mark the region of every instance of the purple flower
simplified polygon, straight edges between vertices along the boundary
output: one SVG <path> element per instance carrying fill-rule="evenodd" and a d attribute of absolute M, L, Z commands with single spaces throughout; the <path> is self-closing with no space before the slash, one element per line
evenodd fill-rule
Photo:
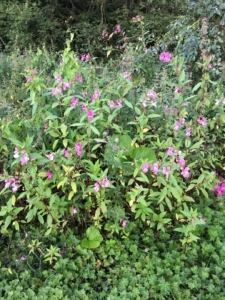
<path fill-rule="evenodd" d="M 88 119 L 89 121 L 93 120 L 94 112 L 91 110 L 87 112 Z"/>
<path fill-rule="evenodd" d="M 52 90 L 52 97 L 56 96 L 57 94 L 61 95 L 62 93 L 62 88 L 58 87 L 54 88 Z"/>
<path fill-rule="evenodd" d="M 59 74 L 55 76 L 57 83 L 60 83 L 62 79 L 61 74 L 60 76 Z"/>
<path fill-rule="evenodd" d="M 167 155 L 169 156 L 173 156 L 174 154 L 174 149 L 171 147 L 169 147 L 167 151 Z"/>
<path fill-rule="evenodd" d="M 27 83 L 33 80 L 34 79 L 30 77 L 26 77 L 26 83 Z"/>
<path fill-rule="evenodd" d="M 26 261 L 26 257 L 22 256 L 20 260 L 24 261 L 25 259 Z"/>
<path fill-rule="evenodd" d="M 180 166 L 181 170 L 182 169 L 184 168 L 186 163 L 184 159 L 182 158 L 178 158 L 177 161 Z"/>
<path fill-rule="evenodd" d="M 174 131 L 177 131 L 182 125 L 180 122 L 176 121 L 175 120 L 174 127 Z"/>
<path fill-rule="evenodd" d="M 172 57 L 171 53 L 167 52 L 162 52 L 159 57 L 160 60 L 165 62 L 169 62 L 171 59 L 171 55 Z"/>
<path fill-rule="evenodd" d="M 115 105 L 116 104 L 112 101 L 111 100 L 109 105 L 111 109 L 113 109 Z"/>
<path fill-rule="evenodd" d="M 72 211 L 73 215 L 77 214 L 77 212 L 76 207 L 75 209 L 73 205 L 72 207 Z"/>
<path fill-rule="evenodd" d="M 81 93 L 83 97 L 86 97 L 87 95 L 87 91 L 82 91 L 82 93 Z"/>
<path fill-rule="evenodd" d="M 118 99 L 119 100 L 116 100 L 117 107 L 122 107 L 122 100 Z"/>
<path fill-rule="evenodd" d="M 66 88 L 71 89 L 71 83 L 70 82 L 67 82 L 63 83 L 63 90 L 65 91 L 68 89 Z"/>
<path fill-rule="evenodd" d="M 70 153 L 68 149 L 64 149 L 64 157 L 67 158 L 68 158 L 69 154 Z"/>
<path fill-rule="evenodd" d="M 54 157 L 55 154 L 53 153 L 49 153 L 51 154 L 46 154 L 46 157 L 51 161 L 53 161 Z"/>
<path fill-rule="evenodd" d="M 15 147 L 14 153 L 13 157 L 16 158 L 20 157 L 19 156 L 19 152 L 17 147 Z"/>
<path fill-rule="evenodd" d="M 207 119 L 205 118 L 200 118 L 200 116 L 197 120 L 197 122 L 201 125 L 203 126 L 201 127 L 205 127 L 207 122 Z"/>
<path fill-rule="evenodd" d="M 148 171 L 148 169 L 149 165 L 145 163 L 142 167 L 142 171 L 145 173 L 149 172 Z"/>
<path fill-rule="evenodd" d="M 121 31 L 121 26 L 120 25 L 116 25 L 116 28 L 114 32 L 116 35 L 116 33 L 120 33 Z"/>
<path fill-rule="evenodd" d="M 75 76 L 75 80 L 81 82 L 79 83 L 83 83 L 83 79 L 80 74 L 76 74 Z"/>
<path fill-rule="evenodd" d="M 83 104 L 82 107 L 82 111 L 85 112 L 87 111 L 87 104 Z"/>
<path fill-rule="evenodd" d="M 77 98 L 73 98 L 71 99 L 71 103 L 70 107 L 72 108 L 76 107 L 77 104 L 79 99 Z"/>
<path fill-rule="evenodd" d="M 15 182 L 14 182 L 11 184 L 12 188 L 12 192 L 14 193 L 18 190 L 19 184 Z"/>
<path fill-rule="evenodd" d="M 163 174 L 167 177 L 165 178 L 168 179 L 170 173 L 170 169 L 167 165 L 166 167 L 163 167 L 162 174 Z"/>
<path fill-rule="evenodd" d="M 100 187 L 99 183 L 95 183 L 94 186 L 94 191 L 97 192 L 99 191 Z"/>
<path fill-rule="evenodd" d="M 32 75 L 37 75 L 39 73 L 35 70 L 33 70 L 32 73 Z"/>
<path fill-rule="evenodd" d="M 49 171 L 47 172 L 46 173 L 48 181 L 49 180 L 51 180 L 53 174 L 51 174 L 53 173 Z"/>
<path fill-rule="evenodd" d="M 147 96 L 153 100 L 155 100 L 157 96 L 156 92 L 150 90 L 147 92 Z"/>
<path fill-rule="evenodd" d="M 150 164 L 149 165 L 149 166 L 153 173 L 156 175 L 158 174 L 159 166 L 159 164 L 157 163 L 152 164 L 154 165 Z"/>
<path fill-rule="evenodd" d="M 83 143 L 79 142 L 75 145 L 75 151 L 77 152 L 77 156 L 81 156 L 82 154 L 82 144 Z"/>
<path fill-rule="evenodd" d="M 27 153 L 24 153 L 23 157 L 20 159 L 20 161 L 22 165 L 26 165 L 28 163 L 29 159 L 29 157 Z"/>
<path fill-rule="evenodd" d="M 110 182 L 108 178 L 106 177 L 102 179 L 100 183 L 102 187 L 110 187 Z"/>
<path fill-rule="evenodd" d="M 190 169 L 191 168 L 187 167 L 183 169 L 181 173 L 182 174 L 184 178 L 189 178 L 190 176 L 190 172 L 189 174 Z"/>
<path fill-rule="evenodd" d="M 128 220 L 123 219 L 125 220 L 122 220 L 122 227 L 124 227 L 125 229 L 127 221 Z"/>
<path fill-rule="evenodd" d="M 189 137 L 190 137 L 191 133 L 191 128 L 189 128 L 191 127 L 187 128 L 186 132 L 186 136 Z"/>

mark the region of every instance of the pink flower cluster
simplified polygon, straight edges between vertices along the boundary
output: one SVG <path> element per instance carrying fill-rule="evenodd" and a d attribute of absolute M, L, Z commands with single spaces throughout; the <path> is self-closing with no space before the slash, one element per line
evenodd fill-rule
<path fill-rule="evenodd" d="M 170 62 L 172 55 L 171 53 L 167 52 L 162 52 L 159 57 L 160 61 L 169 62 Z"/>
<path fill-rule="evenodd" d="M 127 71 L 126 70 L 123 74 L 124 79 L 132 80 L 131 79 L 131 77 Z"/>
<path fill-rule="evenodd" d="M 77 104 L 79 99 L 77 98 L 73 98 L 71 99 L 71 103 L 70 107 L 72 108 L 76 107 Z"/>
<path fill-rule="evenodd" d="M 181 153 L 181 151 L 178 151 L 171 147 L 170 146 L 167 150 L 167 155 L 170 156 L 177 156 L 176 159 L 176 161 L 179 165 L 182 171 L 181 172 L 182 176 L 185 178 L 189 178 L 190 176 L 190 168 L 188 167 L 186 167 L 186 163 L 184 159 L 179 157 L 178 157 Z"/>
<path fill-rule="evenodd" d="M 94 102 L 100 97 L 101 93 L 99 90 L 98 91 L 97 89 L 91 97 L 92 102 Z"/>
<path fill-rule="evenodd" d="M 26 83 L 27 83 L 33 80 L 33 78 L 28 76 L 26 76 Z M 35 70 L 33 70 L 32 73 L 32 75 L 36 75 L 39 73 Z"/>
<path fill-rule="evenodd" d="M 115 28 L 114 34 L 120 33 L 121 31 L 121 26 L 120 25 L 116 25 L 116 30 Z"/>
<path fill-rule="evenodd" d="M 156 175 L 158 174 L 159 168 L 159 163 L 149 164 L 145 163 L 142 167 L 142 171 L 145 173 L 147 173 L 149 168 L 150 168 L 152 172 Z"/>
<path fill-rule="evenodd" d="M 215 191 L 216 191 L 218 196 L 221 197 L 222 197 L 223 193 L 225 193 L 225 183 L 220 184 L 222 185 L 217 184 L 213 189 Z"/>
<path fill-rule="evenodd" d="M 95 183 L 94 186 L 94 191 L 97 192 L 99 191 L 100 187 L 106 187 L 104 188 L 109 187 L 110 187 L 110 182 L 108 178 L 106 177 L 100 180 L 100 181 Z"/>
<path fill-rule="evenodd" d="M 82 54 L 81 56 L 81 60 L 84 61 L 89 61 L 90 59 L 91 58 L 89 53 L 85 54 Z"/>
<path fill-rule="evenodd" d="M 181 127 L 184 125 L 185 121 L 186 120 L 182 117 L 180 117 L 178 121 L 175 121 L 174 126 L 174 131 L 176 131 Z"/>
<path fill-rule="evenodd" d="M 75 81 L 77 81 L 81 83 L 83 83 L 83 79 L 81 75 L 80 74 L 76 74 L 75 77 Z"/>
<path fill-rule="evenodd" d="M 51 161 L 53 161 L 55 154 L 53 153 L 49 153 L 51 154 L 46 154 L 46 157 Z"/>
<path fill-rule="evenodd" d="M 114 101 L 110 101 L 109 105 L 111 109 L 112 109 L 116 107 L 122 107 L 122 101 L 123 100 L 120 99 L 116 100 L 116 104 Z"/>
<path fill-rule="evenodd" d="M 94 112 L 91 110 L 87 112 L 87 116 L 89 121 L 93 120 Z"/>
<path fill-rule="evenodd" d="M 54 88 L 52 90 L 52 97 L 53 97 L 57 95 L 62 95 L 62 88 L 58 87 Z"/>
<path fill-rule="evenodd" d="M 75 150 L 77 154 L 77 156 L 81 156 L 82 154 L 82 144 L 83 143 L 80 142 L 76 143 L 75 148 Z"/>
<path fill-rule="evenodd" d="M 72 88 L 71 83 L 72 82 L 64 82 L 63 85 L 63 90 L 66 91 L 67 89 L 71 89 Z"/>
<path fill-rule="evenodd" d="M 205 127 L 207 123 L 207 119 L 206 118 L 202 118 L 200 116 L 197 120 L 197 122 L 201 125 L 203 126 L 201 127 Z"/>
<path fill-rule="evenodd" d="M 17 190 L 19 186 L 19 181 L 18 176 L 14 176 L 16 177 L 11 177 L 10 179 L 6 179 L 5 182 L 5 188 L 8 188 L 10 185 L 12 189 L 12 191 L 14 194 Z"/>

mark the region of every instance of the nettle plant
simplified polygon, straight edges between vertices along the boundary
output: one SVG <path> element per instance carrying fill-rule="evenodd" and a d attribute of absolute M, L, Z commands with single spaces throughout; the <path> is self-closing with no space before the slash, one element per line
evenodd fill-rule
<path fill-rule="evenodd" d="M 99 229 L 123 234 L 128 237 L 130 231 L 137 226 L 144 229 L 151 228 L 155 230 L 168 231 L 175 230 L 183 234 L 182 241 L 184 249 L 199 238 L 195 235 L 196 226 L 205 224 L 205 218 L 197 212 L 197 206 L 217 195 L 211 189 L 218 183 L 214 190 L 223 192 L 223 187 L 216 178 L 215 173 L 219 159 L 215 156 L 216 150 L 211 144 L 215 137 L 214 127 L 219 126 L 221 121 L 220 114 L 215 104 L 216 92 L 209 78 L 207 65 L 210 59 L 205 55 L 202 62 L 203 78 L 192 90 L 183 57 L 174 57 L 168 52 L 161 52 L 157 69 L 158 78 L 151 87 L 143 80 L 136 84 L 133 80 L 135 75 L 125 70 L 125 64 L 122 71 L 116 73 L 96 65 L 90 55 L 81 62 L 72 50 L 68 41 L 60 63 L 54 74 L 51 86 L 47 86 L 39 70 L 32 70 L 27 76 L 25 85 L 30 94 L 29 102 L 32 108 L 23 121 L 14 120 L 7 123 L 1 123 L 2 132 L 1 153 L 8 160 L 1 175 L 2 180 L 0 221 L 3 226 L 3 232 L 7 232 L 8 226 L 14 226 L 17 231 L 27 223 L 31 222 L 47 235 L 53 230 L 57 229 L 63 232 L 66 227 L 82 226 L 89 227 L 81 246 L 89 248 L 98 247 L 102 240 Z"/>

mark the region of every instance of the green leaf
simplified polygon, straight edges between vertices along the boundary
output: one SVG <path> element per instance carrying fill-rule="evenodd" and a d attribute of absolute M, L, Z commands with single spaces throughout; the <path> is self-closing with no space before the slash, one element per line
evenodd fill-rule
<path fill-rule="evenodd" d="M 132 104 L 128 101 L 124 99 L 123 101 L 126 105 L 132 109 L 133 109 L 133 108 Z"/>
<path fill-rule="evenodd" d="M 4 228 L 7 229 L 10 224 L 12 220 L 12 218 L 9 214 L 5 220 L 4 224 Z"/>
<path fill-rule="evenodd" d="M 176 188 L 172 187 L 171 186 L 170 190 L 176 200 L 178 200 L 178 202 L 181 202 L 181 197 L 179 193 Z"/>
<path fill-rule="evenodd" d="M 101 235 L 97 229 L 93 226 L 92 226 L 88 228 L 86 232 L 86 238 L 82 240 L 81 245 L 84 248 L 95 248 L 99 247 L 99 246 L 103 239 Z"/>
<path fill-rule="evenodd" d="M 164 187 L 161 191 L 159 201 L 158 199 L 158 203 L 162 202 L 163 200 L 167 195 L 167 187 Z"/>
<path fill-rule="evenodd" d="M 147 116 L 150 118 L 156 118 L 161 117 L 161 115 L 155 114 L 151 114 Z"/>
<path fill-rule="evenodd" d="M 100 134 L 97 128 L 93 126 L 91 126 L 91 130 L 97 135 L 101 135 Z"/>

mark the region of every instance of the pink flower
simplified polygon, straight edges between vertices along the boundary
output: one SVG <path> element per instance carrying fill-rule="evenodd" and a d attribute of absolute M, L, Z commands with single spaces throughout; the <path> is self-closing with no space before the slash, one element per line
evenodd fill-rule
<path fill-rule="evenodd" d="M 72 207 L 72 212 L 74 215 L 78 213 L 77 212 L 76 207 L 75 209 L 73 205 Z"/>
<path fill-rule="evenodd" d="M 81 156 L 82 154 L 82 144 L 83 143 L 79 142 L 75 145 L 75 151 L 77 152 L 77 156 Z"/>
<path fill-rule="evenodd" d="M 34 79 L 30 77 L 26 77 L 26 83 L 27 83 L 33 80 Z"/>
<path fill-rule="evenodd" d="M 52 97 L 56 96 L 57 94 L 61 95 L 62 93 L 62 88 L 58 87 L 54 88 L 52 90 Z"/>
<path fill-rule="evenodd" d="M 183 169 L 181 173 L 182 174 L 184 178 L 189 178 L 190 176 L 190 172 L 189 174 L 190 169 L 191 168 L 187 167 Z"/>
<path fill-rule="evenodd" d="M 101 188 L 102 187 L 110 187 L 110 182 L 108 178 L 106 177 L 104 178 L 100 181 Z"/>
<path fill-rule="evenodd" d="M 125 220 L 122 220 L 122 227 L 124 227 L 125 229 L 127 221 L 128 220 L 123 219 Z"/>
<path fill-rule="evenodd" d="M 49 171 L 45 174 L 47 175 L 47 179 L 50 180 L 51 179 L 53 174 L 51 174 L 53 173 Z"/>
<path fill-rule="evenodd" d="M 148 171 L 148 169 L 149 165 L 145 163 L 142 167 L 142 171 L 145 173 L 149 172 Z"/>
<path fill-rule="evenodd" d="M 82 106 L 82 110 L 83 112 L 87 112 L 87 104 L 83 104 Z"/>
<path fill-rule="evenodd" d="M 68 149 L 64 149 L 64 157 L 67 158 L 68 158 L 69 154 L 70 153 Z"/>
<path fill-rule="evenodd" d="M 118 99 L 117 101 L 116 99 L 116 103 L 117 107 L 122 107 L 122 100 Z"/>
<path fill-rule="evenodd" d="M 168 156 L 173 156 L 174 154 L 174 149 L 171 147 L 169 147 L 167 152 Z"/>
<path fill-rule="evenodd" d="M 60 76 L 59 74 L 55 76 L 57 83 L 60 83 L 62 79 L 61 74 Z"/>
<path fill-rule="evenodd" d="M 39 73 L 35 70 L 33 70 L 32 73 L 32 75 L 37 75 Z"/>
<path fill-rule="evenodd" d="M 63 89 L 64 91 L 68 89 L 66 88 L 70 89 L 71 87 L 71 83 L 70 82 L 67 82 L 63 83 Z"/>
<path fill-rule="evenodd" d="M 189 137 L 190 137 L 191 133 L 191 128 L 189 128 L 191 127 L 187 128 L 186 132 L 186 136 Z"/>
<path fill-rule="evenodd" d="M 165 178 L 168 179 L 170 173 L 170 169 L 167 165 L 166 167 L 163 167 L 162 174 L 163 174 L 167 177 Z"/>
<path fill-rule="evenodd" d="M 70 107 L 72 108 L 76 107 L 77 104 L 79 99 L 77 98 L 73 98 L 71 99 L 71 103 Z"/>
<path fill-rule="evenodd" d="M 75 80 L 81 82 L 79 83 L 83 83 L 83 79 L 80 74 L 76 74 L 75 76 Z"/>
<path fill-rule="evenodd" d="M 86 97 L 87 95 L 87 91 L 82 91 L 82 93 L 81 93 L 83 97 Z"/>
<path fill-rule="evenodd" d="M 180 122 L 176 121 L 175 120 L 174 127 L 174 131 L 177 131 L 182 125 Z"/>
<path fill-rule="evenodd" d="M 153 100 L 155 100 L 157 96 L 156 92 L 150 90 L 147 92 L 147 96 Z"/>
<path fill-rule="evenodd" d="M 94 186 L 94 191 L 97 192 L 99 191 L 100 187 L 99 183 L 95 183 Z"/>
<path fill-rule="evenodd" d="M 17 190 L 19 186 L 19 184 L 15 182 L 13 182 L 11 186 L 12 186 L 12 191 L 14 194 Z"/>
<path fill-rule="evenodd" d="M 89 121 L 93 120 L 94 112 L 91 110 L 87 112 L 88 119 Z"/>
<path fill-rule="evenodd" d="M 150 164 L 149 165 L 149 166 L 154 174 L 157 175 L 158 173 L 159 168 L 159 164 L 157 163 L 152 164 L 154 165 Z"/>
<path fill-rule="evenodd" d="M 27 153 L 24 153 L 23 157 L 20 159 L 21 164 L 23 165 L 27 165 L 28 161 L 29 161 L 29 157 Z"/>
<path fill-rule="evenodd" d="M 160 60 L 165 62 L 169 62 L 171 59 L 171 55 L 172 57 L 171 53 L 167 52 L 162 52 L 159 57 Z"/>
<path fill-rule="evenodd" d="M 111 100 L 109 105 L 111 109 L 113 109 L 115 105 L 116 104 L 112 101 Z"/>
<path fill-rule="evenodd" d="M 178 86 L 176 87 L 175 88 L 175 93 L 180 93 L 181 92 L 181 88 Z"/>
<path fill-rule="evenodd" d="M 208 65 L 209 70 L 210 69 L 214 66 L 210 63 L 209 65 Z"/>
<path fill-rule="evenodd" d="M 130 80 L 131 78 L 127 71 L 126 70 L 123 74 L 125 80 L 126 79 Z"/>
<path fill-rule="evenodd" d="M 205 127 L 207 122 L 207 119 L 206 118 L 202 118 L 201 120 L 200 116 L 197 120 L 197 122 L 201 125 L 203 126 L 201 127 Z"/>
<path fill-rule="evenodd" d="M 182 158 L 178 158 L 177 161 L 181 168 L 182 170 L 184 168 L 186 163 L 184 159 Z"/>
<path fill-rule="evenodd" d="M 14 151 L 14 155 L 13 156 L 14 158 L 18 158 L 19 156 L 19 152 L 17 146 Z"/>
<path fill-rule="evenodd" d="M 116 35 L 116 33 L 120 33 L 121 31 L 121 26 L 120 25 L 116 25 L 116 28 L 114 32 Z"/>
<path fill-rule="evenodd" d="M 49 153 L 51 154 L 46 154 L 46 156 L 48 159 L 52 161 L 54 159 L 54 155 L 56 154 L 52 153 Z"/>

